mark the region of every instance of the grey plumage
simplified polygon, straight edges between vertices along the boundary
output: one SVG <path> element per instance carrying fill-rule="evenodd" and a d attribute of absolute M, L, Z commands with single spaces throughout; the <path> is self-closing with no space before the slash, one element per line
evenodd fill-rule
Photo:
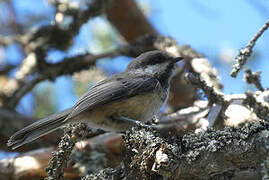
<path fill-rule="evenodd" d="M 183 58 L 173 58 L 161 51 L 151 51 L 141 55 L 132 61 L 128 66 L 125 72 L 110 77 L 98 83 L 82 96 L 74 106 L 69 109 L 42 119 L 26 127 L 12 135 L 6 145 L 16 148 L 30 142 L 63 126 L 66 124 L 83 121 L 88 123 L 94 127 L 100 128 L 106 130 L 120 131 L 128 129 L 130 126 L 135 125 L 135 120 L 145 120 L 153 116 L 159 109 L 164 102 L 168 94 L 169 84 L 175 62 Z M 116 120 L 114 115 L 119 116 L 119 115 L 124 116 L 126 120 Z"/>
<path fill-rule="evenodd" d="M 146 93 L 153 90 L 159 82 L 156 78 L 152 77 L 144 76 L 132 77 L 132 74 L 128 75 L 121 73 L 112 77 L 100 82 L 95 86 L 89 90 L 86 94 L 79 99 L 77 103 L 73 106 L 72 111 L 66 119 L 67 120 L 72 118 L 84 111 L 89 111 L 93 108 L 97 108 L 99 106 L 119 100 L 123 100 L 127 98 L 133 97 L 133 96 Z"/>

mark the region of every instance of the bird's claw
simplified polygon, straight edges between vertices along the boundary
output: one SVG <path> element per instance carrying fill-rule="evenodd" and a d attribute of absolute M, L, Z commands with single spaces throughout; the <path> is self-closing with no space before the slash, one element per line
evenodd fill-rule
<path fill-rule="evenodd" d="M 151 128 L 152 126 L 142 123 L 144 122 L 137 121 L 135 122 L 138 127 L 145 128 Z"/>

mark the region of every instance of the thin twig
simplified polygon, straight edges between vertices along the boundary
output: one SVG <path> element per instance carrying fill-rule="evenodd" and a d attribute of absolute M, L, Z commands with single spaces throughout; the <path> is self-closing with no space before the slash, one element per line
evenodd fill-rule
<path fill-rule="evenodd" d="M 249 57 L 251 56 L 252 52 L 252 50 L 255 44 L 258 39 L 264 32 L 264 31 L 268 29 L 269 25 L 269 19 L 262 27 L 259 31 L 250 41 L 245 48 L 244 48 L 240 50 L 238 55 L 235 57 L 235 61 L 236 61 L 230 74 L 232 77 L 236 77 L 238 73 L 243 66 L 246 62 Z"/>
<path fill-rule="evenodd" d="M 261 82 L 260 81 L 260 76 L 261 72 L 259 71 L 253 73 L 249 68 L 245 70 L 246 75 L 245 73 L 244 79 L 248 84 L 252 84 L 256 86 L 256 88 L 260 90 L 260 91 L 264 91 L 264 87 L 263 89 Z"/>

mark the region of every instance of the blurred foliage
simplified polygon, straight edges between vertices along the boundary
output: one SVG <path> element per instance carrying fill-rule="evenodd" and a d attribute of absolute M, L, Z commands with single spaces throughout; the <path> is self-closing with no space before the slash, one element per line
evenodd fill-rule
<path fill-rule="evenodd" d="M 91 34 L 90 32 L 92 40 L 90 43 L 90 50 L 96 53 L 100 53 L 105 51 L 110 50 L 116 47 L 120 42 L 120 38 L 116 31 L 115 30 L 109 23 L 105 18 L 103 18 L 99 17 L 92 21 L 91 26 L 91 30 L 90 28 Z"/>
<path fill-rule="evenodd" d="M 33 91 L 34 95 L 34 116 L 37 118 L 41 118 L 47 116 L 56 112 L 57 110 L 56 105 L 54 99 L 54 93 L 52 84 L 47 82 L 44 82 L 37 88 Z"/>
<path fill-rule="evenodd" d="M 82 71 L 73 75 L 73 79 L 75 90 L 75 94 L 79 97 L 89 88 L 99 81 L 100 81 L 106 78 L 105 71 L 104 73 L 101 69 L 94 67 L 88 70 Z"/>

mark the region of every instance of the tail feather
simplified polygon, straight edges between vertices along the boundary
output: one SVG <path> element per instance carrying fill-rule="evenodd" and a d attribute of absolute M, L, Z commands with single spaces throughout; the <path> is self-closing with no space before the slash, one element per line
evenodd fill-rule
<path fill-rule="evenodd" d="M 71 111 L 71 108 L 56 114 L 54 114 L 38 121 L 24 128 L 12 135 L 8 141 L 7 145 L 12 147 L 12 149 L 15 149 L 38 138 L 47 134 L 60 128 L 65 124 L 65 120 Z"/>

